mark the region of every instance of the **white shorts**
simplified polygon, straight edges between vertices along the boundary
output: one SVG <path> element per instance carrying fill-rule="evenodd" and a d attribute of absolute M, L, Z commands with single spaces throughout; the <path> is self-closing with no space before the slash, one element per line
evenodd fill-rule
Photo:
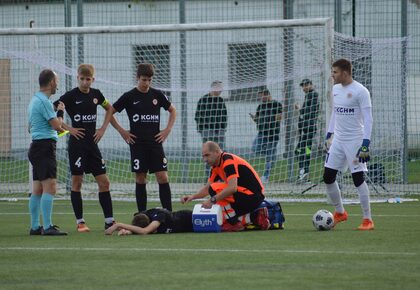
<path fill-rule="evenodd" d="M 338 142 L 333 140 L 332 144 L 326 157 L 325 163 L 325 167 L 337 170 L 343 172 L 347 171 L 347 167 L 350 168 L 351 173 L 363 171 L 367 171 L 367 167 L 366 163 L 359 163 L 358 157 L 356 157 L 358 151 L 362 144 L 362 140 L 358 140 L 345 142 Z"/>

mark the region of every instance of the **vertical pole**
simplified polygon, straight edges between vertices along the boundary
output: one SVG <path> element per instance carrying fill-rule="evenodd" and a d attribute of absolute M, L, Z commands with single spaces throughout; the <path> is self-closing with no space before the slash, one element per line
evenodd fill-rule
<path fill-rule="evenodd" d="M 285 117 L 285 151 L 287 158 L 287 163 L 288 181 L 293 183 L 294 169 L 294 140 L 295 138 L 293 130 L 294 100 L 293 88 L 294 84 L 293 80 L 285 80 L 284 85 L 285 99 L 284 97 Z M 284 65 L 284 75 L 286 76 L 294 73 L 289 69 L 293 68 L 294 59 L 293 30 L 292 28 L 285 28 L 283 31 L 283 44 L 284 48 L 283 61 L 288 66 Z M 283 0 L 283 19 L 293 19 L 293 0 Z"/>
<path fill-rule="evenodd" d="M 31 90 L 35 88 L 36 86 L 35 69 L 35 65 L 33 62 L 30 68 L 30 84 Z M 33 169 L 32 165 L 29 161 L 28 163 L 29 169 L 29 189 L 28 194 L 29 192 L 29 197 L 31 196 L 33 188 Z M 30 41 L 30 48 L 33 52 L 33 50 L 37 51 L 38 50 L 37 39 L 37 35 L 32 35 Z M 29 25 L 30 28 L 34 28 L 35 22 L 34 20 L 30 20 Z"/>
<path fill-rule="evenodd" d="M 66 33 L 65 38 L 65 66 L 68 68 L 72 68 L 72 35 Z M 71 27 L 71 0 L 65 0 L 64 3 L 64 11 L 65 27 Z M 71 75 L 66 74 L 65 77 L 65 90 L 68 91 L 72 88 L 72 80 Z M 71 177 L 70 170 L 67 170 L 66 192 L 70 192 L 71 188 Z M 68 144 L 65 146 L 68 147 Z"/>
<path fill-rule="evenodd" d="M 335 0 L 334 5 L 334 27 L 335 31 L 342 33 L 342 0 Z"/>
<path fill-rule="evenodd" d="M 325 118 L 326 122 L 322 122 L 328 126 L 330 120 L 332 109 L 332 97 L 331 99 L 332 91 L 332 82 L 330 76 L 333 56 L 332 51 L 333 51 L 334 37 L 334 26 L 332 18 L 328 22 L 325 28 L 326 29 L 325 48 L 325 64 L 322 77 L 321 77 L 324 83 L 323 85 L 326 96 L 325 113 L 326 114 Z M 323 141 L 325 137 L 325 131 L 323 127 L 324 126 L 320 126 L 320 140 Z"/>
<path fill-rule="evenodd" d="M 72 66 L 72 40 L 71 35 L 67 34 L 65 36 L 65 63 L 66 67 L 71 68 Z M 65 26 L 66 27 L 71 27 L 71 0 L 65 0 L 64 8 Z M 65 79 L 65 87 L 66 91 L 70 90 L 72 86 L 71 76 L 66 74 Z"/>
<path fill-rule="evenodd" d="M 406 78 L 407 66 L 407 41 L 405 38 L 402 42 L 401 63 L 401 87 L 402 103 L 403 131 L 403 145 L 402 168 L 402 174 L 403 182 L 406 183 L 407 181 L 407 173 L 408 151 L 408 132 L 407 125 L 408 127 L 407 118 L 408 111 L 407 88 L 407 82 Z M 408 19 L 407 6 L 407 0 L 401 0 L 401 36 L 406 37 L 408 33 L 407 32 Z"/>
<path fill-rule="evenodd" d="M 187 157 L 188 144 L 187 143 L 188 118 L 187 95 L 186 89 L 187 85 L 186 58 L 186 32 L 181 30 L 180 35 L 180 70 L 181 92 L 181 121 L 182 143 L 181 147 L 182 177 L 182 183 L 186 183 L 189 175 L 188 169 L 189 165 L 189 161 Z M 179 0 L 179 21 L 181 24 L 186 23 L 185 0 Z"/>
<path fill-rule="evenodd" d="M 77 50 L 78 58 L 78 64 L 84 63 L 84 36 L 83 34 L 79 34 L 77 37 L 77 43 L 78 43 L 77 47 L 78 51 Z M 77 0 L 77 26 L 79 27 L 83 27 L 84 23 L 83 22 L 83 0 Z"/>
<path fill-rule="evenodd" d="M 355 37 L 356 35 L 356 0 L 352 0 L 352 36 Z"/>

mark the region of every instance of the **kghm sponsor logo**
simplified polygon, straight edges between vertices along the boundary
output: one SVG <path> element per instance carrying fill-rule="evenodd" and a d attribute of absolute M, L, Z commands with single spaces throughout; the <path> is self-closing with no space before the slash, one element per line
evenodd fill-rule
<path fill-rule="evenodd" d="M 144 122 L 152 122 L 159 121 L 159 115 L 141 115 L 141 121 Z"/>
<path fill-rule="evenodd" d="M 215 221 L 215 219 L 213 218 L 209 219 L 194 219 L 194 225 L 201 227 L 209 227 L 213 226 L 213 224 Z"/>
<path fill-rule="evenodd" d="M 335 109 L 336 113 L 338 113 L 344 115 L 353 115 L 355 113 L 355 109 L 354 108 L 350 108 L 336 107 Z"/>
<path fill-rule="evenodd" d="M 74 115 L 74 121 L 79 122 L 79 121 L 86 122 L 95 122 L 97 118 L 97 115 L 81 115 L 78 114 Z"/>

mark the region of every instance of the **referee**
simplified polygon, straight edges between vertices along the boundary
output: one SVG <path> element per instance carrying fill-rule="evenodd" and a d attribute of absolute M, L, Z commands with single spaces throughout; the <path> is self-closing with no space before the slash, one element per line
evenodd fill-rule
<path fill-rule="evenodd" d="M 49 100 L 50 96 L 56 93 L 58 82 L 58 78 L 55 72 L 49 69 L 46 69 L 40 72 L 39 79 L 40 91 L 33 96 L 28 107 L 29 133 L 31 134 L 32 142 L 29 149 L 28 156 L 33 168 L 33 187 L 31 196 L 29 200 L 29 207 L 31 219 L 31 224 L 30 235 L 47 235 L 56 236 L 67 235 L 67 233 L 60 231 L 58 227 L 52 224 L 52 219 L 53 200 L 56 192 L 56 179 L 57 173 L 56 150 L 56 143 L 58 139 L 57 131 L 62 131 L 62 124 L 65 105 L 61 101 L 57 107 L 57 114 L 54 110 L 52 102 Z M 43 228 L 40 224 L 40 212 L 42 212 L 43 224 Z"/>

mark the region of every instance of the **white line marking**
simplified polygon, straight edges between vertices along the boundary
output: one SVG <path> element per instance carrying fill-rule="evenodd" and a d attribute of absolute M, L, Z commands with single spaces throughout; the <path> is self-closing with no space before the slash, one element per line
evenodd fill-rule
<path fill-rule="evenodd" d="M 420 215 L 418 214 L 407 215 L 399 214 L 376 214 L 378 215 L 373 214 L 373 217 L 420 217 Z M 13 212 L 9 213 L 0 213 L 0 215 L 29 215 L 29 213 L 21 212 Z M 301 214 L 285 213 L 286 217 L 289 216 L 313 216 L 313 214 Z M 53 215 L 74 215 L 73 213 L 69 212 L 53 212 Z M 130 215 L 134 214 L 134 210 L 133 213 L 127 212 L 119 212 L 113 214 L 115 215 Z M 103 213 L 99 212 L 93 212 L 89 213 L 82 213 L 85 215 L 103 215 Z M 360 214 L 351 214 L 351 216 L 363 216 Z"/>
<path fill-rule="evenodd" d="M 394 255 L 401 256 L 416 256 L 419 254 L 415 252 L 375 252 L 369 251 L 365 252 L 353 251 L 331 251 L 309 250 L 283 250 L 273 249 L 269 250 L 247 249 L 213 249 L 205 248 L 197 249 L 175 248 L 89 248 L 67 247 L 49 247 L 45 248 L 29 247 L 0 247 L 0 251 L 98 251 L 102 252 L 109 251 L 143 252 L 149 251 L 160 252 L 195 252 L 202 253 L 213 252 L 236 253 L 279 253 L 302 254 L 329 254 L 360 255 L 371 255 L 394 256 Z"/>

